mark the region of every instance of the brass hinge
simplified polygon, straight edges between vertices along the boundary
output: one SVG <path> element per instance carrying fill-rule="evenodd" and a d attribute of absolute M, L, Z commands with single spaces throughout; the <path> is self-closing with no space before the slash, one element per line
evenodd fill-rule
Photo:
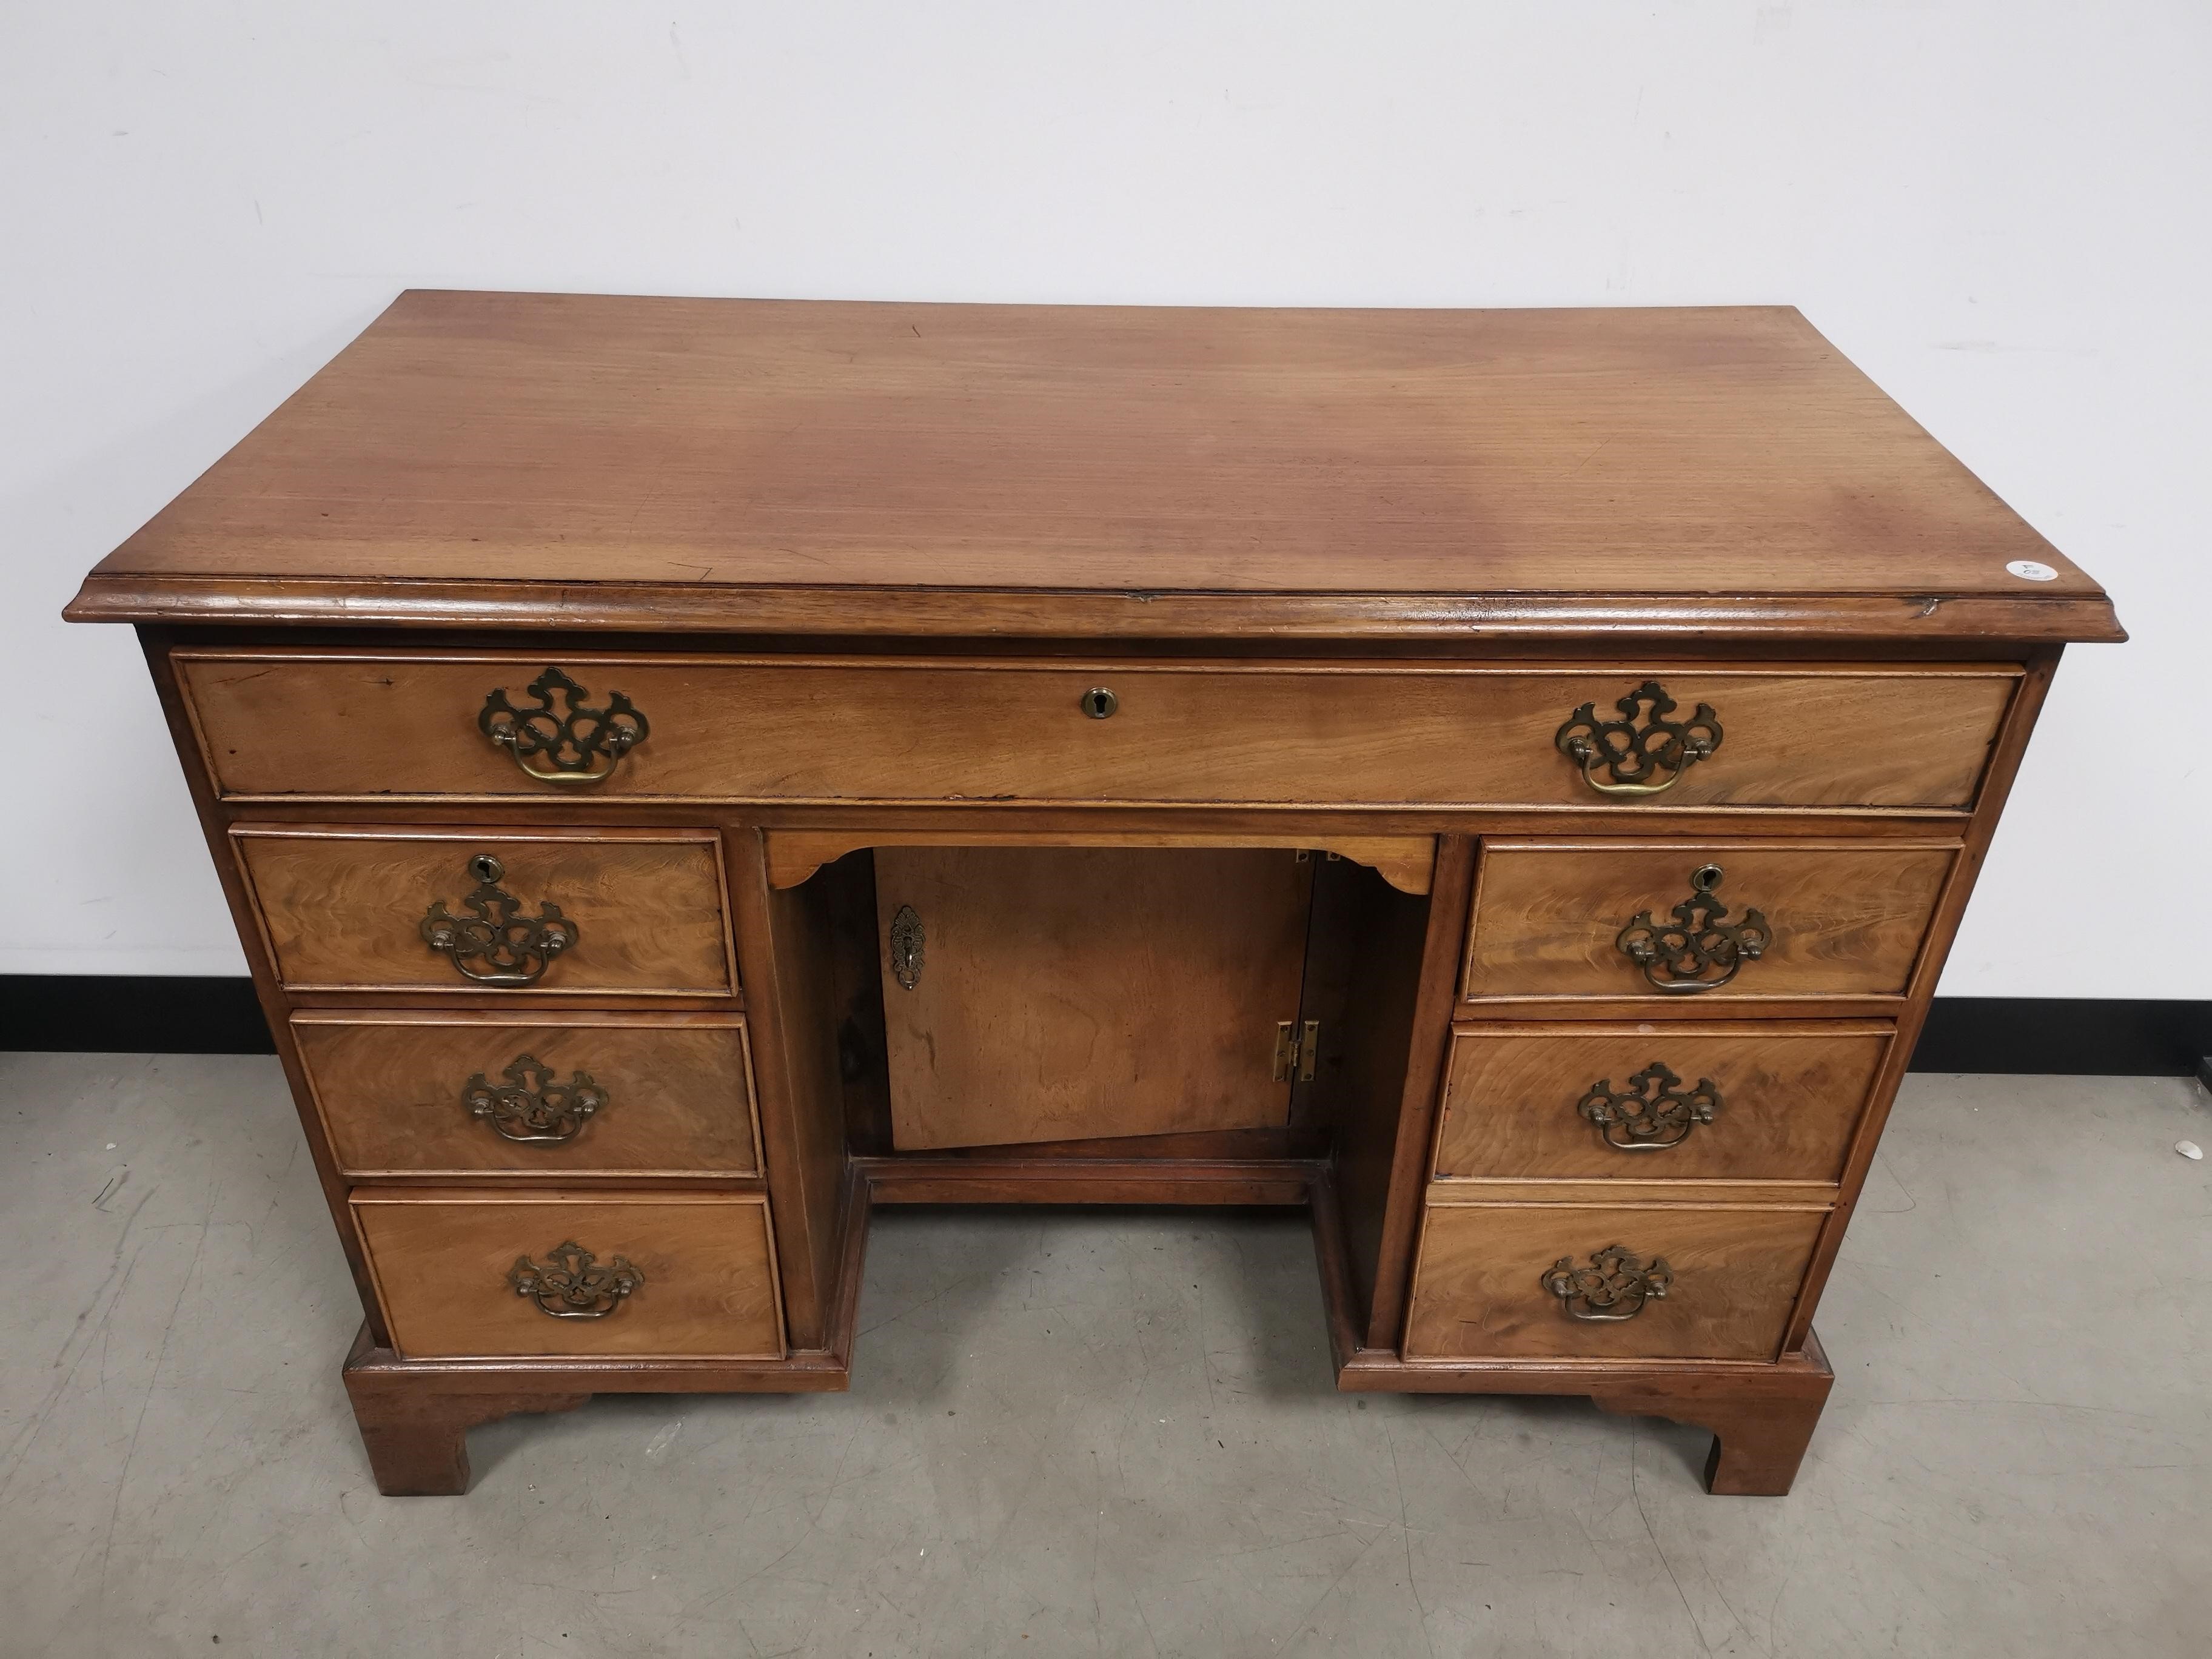
<path fill-rule="evenodd" d="M 1273 1056 L 1273 1079 L 1278 1081 L 1296 1080 L 1307 1083 L 1314 1079 L 1317 1058 L 1319 1021 L 1310 1020 L 1301 1023 L 1287 1020 L 1277 1023 Z"/>

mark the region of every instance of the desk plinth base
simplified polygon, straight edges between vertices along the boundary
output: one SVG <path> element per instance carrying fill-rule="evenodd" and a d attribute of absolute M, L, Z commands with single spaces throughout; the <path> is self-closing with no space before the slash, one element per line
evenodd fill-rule
<path fill-rule="evenodd" d="M 1771 1364 L 1682 1362 L 1637 1367 L 1505 1363 L 1409 1364 L 1386 1352 L 1361 1349 L 1338 1364 L 1338 1387 L 1348 1392 L 1583 1395 L 1609 1413 L 1655 1416 L 1710 1429 L 1716 1437 L 1704 1472 L 1707 1491 L 1717 1495 L 1783 1496 L 1790 1489 L 1832 1384 L 1833 1375 L 1816 1338 L 1808 1334 L 1804 1348 Z"/>
<path fill-rule="evenodd" d="M 711 1376 L 704 1367 L 662 1364 L 617 1370 L 564 1364 L 408 1362 L 372 1345 L 365 1328 L 345 1364 L 344 1378 L 378 1489 L 387 1496 L 459 1495 L 470 1486 L 465 1431 L 512 1414 L 572 1410 L 599 1392 L 795 1392 L 843 1389 L 850 1372 L 831 1363 Z M 1584 1395 L 1605 1412 L 1661 1417 L 1710 1429 L 1717 1436 L 1704 1473 L 1708 1492 L 1721 1495 L 1785 1495 L 1790 1488 L 1832 1383 L 1832 1374 L 1815 1338 L 1772 1366 L 1692 1366 L 1600 1373 L 1587 1368 L 1407 1364 L 1384 1352 L 1363 1350 L 1338 1369 L 1338 1386 L 1346 1391 Z"/>
<path fill-rule="evenodd" d="M 465 1431 L 513 1414 L 568 1411 L 601 1393 L 787 1393 L 842 1391 L 849 1386 L 849 1367 L 839 1354 L 802 1352 L 782 1362 L 732 1362 L 691 1360 L 409 1360 L 376 1345 L 364 1325 L 345 1361 L 343 1376 L 379 1491 L 387 1496 L 461 1495 L 471 1480 Z"/>

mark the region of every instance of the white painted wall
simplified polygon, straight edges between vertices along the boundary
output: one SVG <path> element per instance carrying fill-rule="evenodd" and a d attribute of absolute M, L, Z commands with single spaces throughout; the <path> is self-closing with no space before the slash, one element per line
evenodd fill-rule
<path fill-rule="evenodd" d="M 1338 6 L 1193 0 L 988 3 L 384 0 L 376 4 L 0 0 L 0 743 L 14 796 L 4 817 L 0 971 L 234 973 L 243 964 L 128 631 L 64 627 L 56 616 L 86 568 L 183 487 L 407 285 L 948 300 L 1472 305 L 1793 302 L 2036 526 L 2107 583 L 2136 641 L 2072 653 L 1945 981 L 1948 994 L 2212 997 L 2205 665 L 2208 388 L 2212 386 L 2212 11 L 2197 0 L 1821 0 L 1796 5 L 1725 0 L 1372 0 Z"/>

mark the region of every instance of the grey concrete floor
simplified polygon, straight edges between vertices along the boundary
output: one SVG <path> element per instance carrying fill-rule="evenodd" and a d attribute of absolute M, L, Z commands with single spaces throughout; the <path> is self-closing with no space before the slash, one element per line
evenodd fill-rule
<path fill-rule="evenodd" d="M 879 1213 L 870 1247 L 854 1391 L 801 1398 L 617 1397 L 475 1433 L 476 1488 L 461 1499 L 383 1499 L 371 1487 L 336 1371 L 359 1316 L 272 1060 L 12 1054 L 0 1058 L 0 1651 L 7 1656 L 524 1656 L 1596 1655 L 2204 1656 L 2212 1643 L 2212 1166 L 2175 1155 L 2184 1135 L 2212 1145 L 2212 1109 L 2181 1080 L 1911 1078 L 1820 1320 L 1839 1381 L 1795 1494 L 1785 1499 L 1707 1498 L 1698 1487 L 1705 1436 L 1563 1401 L 1338 1396 L 1331 1389 L 1310 1236 L 1302 1217 L 1275 1213 L 894 1210 Z"/>

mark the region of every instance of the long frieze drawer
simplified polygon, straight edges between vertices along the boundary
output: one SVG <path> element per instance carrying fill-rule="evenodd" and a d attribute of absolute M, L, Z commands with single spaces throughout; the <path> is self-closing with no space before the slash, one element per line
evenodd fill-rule
<path fill-rule="evenodd" d="M 295 1012 L 289 1021 L 302 1067 L 341 1172 L 355 1180 L 386 1176 L 541 1176 L 673 1175 L 758 1176 L 761 1166 L 744 1018 L 731 1015 L 351 1013 L 325 1011 Z"/>
<path fill-rule="evenodd" d="M 788 802 L 944 800 L 1385 804 L 1964 808 L 1971 804 L 2019 670 L 2006 665 L 1774 668 L 1327 664 L 876 660 L 575 655 L 553 661 L 512 653 L 183 652 L 173 661 L 212 775 L 231 798 L 544 797 Z"/>
<path fill-rule="evenodd" d="M 1903 996 L 1958 849 L 1954 844 L 1882 837 L 1850 842 L 1685 840 L 1674 842 L 1486 840 L 1481 851 L 1462 990 L 1468 1003 L 1536 999 L 1753 1000 Z"/>
<path fill-rule="evenodd" d="M 1851 1139 L 1894 1035 L 1887 1024 L 1848 1021 L 1490 1025 L 1455 1030 L 1433 1170 L 1439 1179 L 1704 1180 L 1838 1182 Z"/>
<path fill-rule="evenodd" d="M 729 996 L 736 983 L 725 911 L 719 838 L 711 831 L 377 830 L 255 824 L 231 830 L 278 978 L 289 992 L 406 992 L 617 996 Z"/>
<path fill-rule="evenodd" d="M 410 1193 L 356 1191 L 350 1202 L 395 1349 L 404 1358 L 591 1357 L 781 1358 L 786 1350 L 767 1200 L 760 1195 L 667 1192 L 610 1198 L 568 1194 L 536 1196 L 427 1189 Z"/>
<path fill-rule="evenodd" d="M 1407 1360 L 1534 1358 L 1612 1359 L 1691 1358 L 1775 1360 L 1826 1212 L 1821 1209 L 1431 1204 L 1425 1218 L 1404 1347 Z"/>

